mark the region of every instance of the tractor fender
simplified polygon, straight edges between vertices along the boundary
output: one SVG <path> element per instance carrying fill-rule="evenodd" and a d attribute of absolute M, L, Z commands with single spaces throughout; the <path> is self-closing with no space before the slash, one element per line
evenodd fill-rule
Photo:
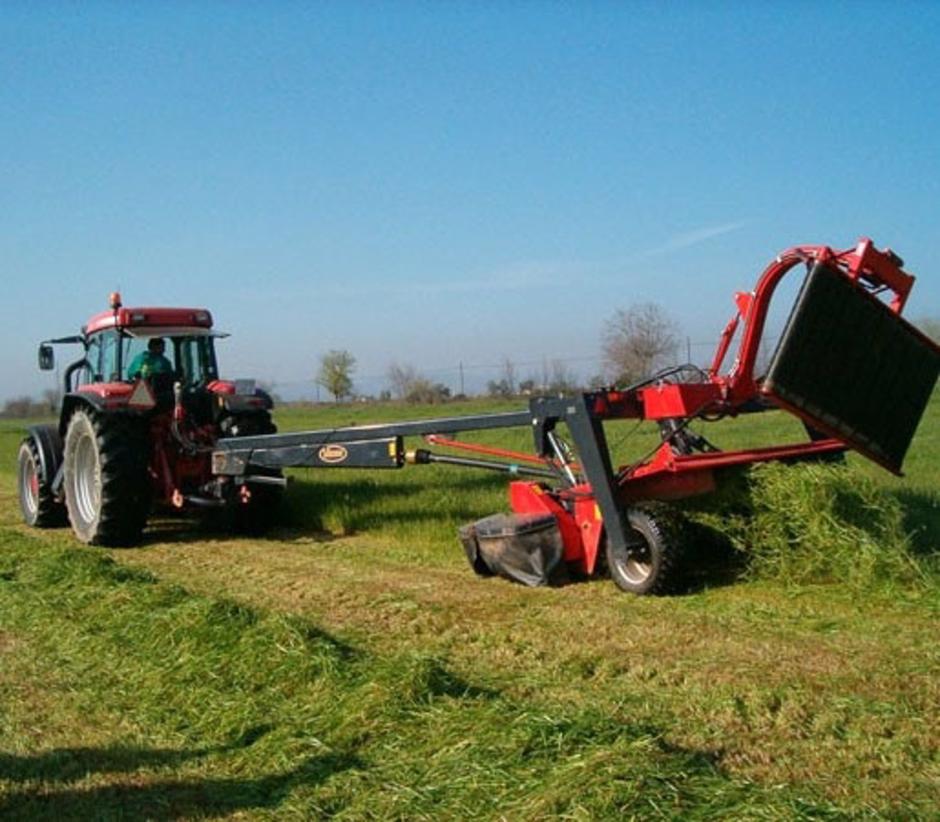
<path fill-rule="evenodd" d="M 39 457 L 41 474 L 45 481 L 52 485 L 61 467 L 64 449 L 63 438 L 57 426 L 48 424 L 30 426 L 27 430 L 27 435 L 36 445 Z"/>
<path fill-rule="evenodd" d="M 80 393 L 76 392 L 66 394 L 62 401 L 62 409 L 59 413 L 59 436 L 65 437 L 65 432 L 69 425 L 69 421 L 77 408 L 90 408 L 94 411 L 114 410 L 106 406 L 104 398 L 99 395 L 84 391 Z"/>
<path fill-rule="evenodd" d="M 142 416 L 146 413 L 146 409 L 139 410 L 127 406 L 127 397 L 109 397 L 95 391 L 79 391 L 66 394 L 63 399 L 58 428 L 59 434 L 64 438 L 70 420 L 76 409 L 84 407 L 100 413 L 119 414 L 130 416 Z"/>
<path fill-rule="evenodd" d="M 99 396 L 88 393 L 68 393 L 63 399 L 60 415 L 58 430 L 59 435 L 64 438 L 69 422 L 75 410 L 81 407 L 88 407 L 96 411 L 100 411 L 104 410 L 104 400 Z"/>

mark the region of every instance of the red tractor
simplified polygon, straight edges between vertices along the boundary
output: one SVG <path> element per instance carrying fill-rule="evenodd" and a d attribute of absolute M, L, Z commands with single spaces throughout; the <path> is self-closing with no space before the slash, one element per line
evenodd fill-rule
<path fill-rule="evenodd" d="M 216 443 L 224 438 L 275 433 L 270 396 L 249 380 L 227 381 L 219 378 L 214 343 L 216 338 L 209 310 L 187 308 L 124 308 L 119 294 L 112 294 L 109 309 L 92 317 L 79 335 L 50 340 L 39 345 L 39 365 L 44 371 L 54 368 L 53 344 L 77 344 L 83 347 L 82 355 L 64 370 L 64 394 L 58 424 L 32 426 L 18 452 L 18 490 L 23 516 L 28 524 L 40 527 L 60 525 L 68 518 L 77 537 L 84 543 L 119 546 L 138 543 L 154 502 L 176 508 L 234 508 L 238 522 L 247 527 L 260 526 L 270 517 L 285 483 L 279 470 L 261 470 L 239 478 L 213 476 L 210 457 Z M 156 368 L 139 367 L 159 348 L 164 366 Z"/>

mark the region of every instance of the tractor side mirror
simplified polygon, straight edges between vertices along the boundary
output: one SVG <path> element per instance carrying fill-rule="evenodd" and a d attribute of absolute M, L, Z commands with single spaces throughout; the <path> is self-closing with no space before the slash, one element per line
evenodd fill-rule
<path fill-rule="evenodd" d="M 39 346 L 38 357 L 38 361 L 40 370 L 52 370 L 55 366 L 54 348 L 48 344 L 42 344 Z"/>

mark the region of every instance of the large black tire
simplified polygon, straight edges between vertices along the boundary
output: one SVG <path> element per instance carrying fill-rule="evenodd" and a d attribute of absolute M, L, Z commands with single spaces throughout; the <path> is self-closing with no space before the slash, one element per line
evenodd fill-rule
<path fill-rule="evenodd" d="M 631 534 L 636 543 L 627 550 L 614 550 L 608 539 L 606 549 L 606 559 L 611 578 L 621 590 L 640 595 L 662 595 L 674 592 L 679 578 L 682 541 L 681 536 L 681 521 L 679 515 L 664 504 L 652 503 L 630 508 L 626 512 Z"/>
<path fill-rule="evenodd" d="M 78 408 L 71 417 L 65 437 L 64 458 L 64 490 L 69 519 L 75 534 L 82 542 L 99 545 L 128 546 L 138 543 L 147 519 L 150 502 L 150 483 L 148 473 L 150 447 L 144 423 L 131 417 L 99 414 L 88 408 Z"/>
<path fill-rule="evenodd" d="M 21 443 L 18 454 L 17 475 L 17 484 L 20 508 L 25 522 L 32 527 L 45 528 L 62 526 L 67 522 L 65 506 L 56 498 L 51 489 L 53 477 L 47 476 L 36 441 L 32 436 L 28 436 Z"/>

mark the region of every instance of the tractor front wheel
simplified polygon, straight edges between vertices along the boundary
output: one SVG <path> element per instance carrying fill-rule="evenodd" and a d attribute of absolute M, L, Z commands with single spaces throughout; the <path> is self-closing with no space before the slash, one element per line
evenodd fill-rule
<path fill-rule="evenodd" d="M 606 557 L 611 578 L 620 589 L 630 593 L 659 595 L 673 592 L 677 581 L 681 548 L 680 523 L 678 514 L 661 504 L 650 504 L 642 506 L 629 508 L 626 513 L 630 532 L 631 543 L 628 547 L 617 550 L 607 540 Z"/>
<path fill-rule="evenodd" d="M 23 440 L 19 448 L 17 464 L 17 484 L 20 507 L 25 522 L 31 526 L 41 528 L 55 527 L 66 524 L 65 510 L 62 504 L 54 495 L 51 488 L 53 477 L 46 476 L 37 443 L 34 438 L 30 436 Z"/>
<path fill-rule="evenodd" d="M 85 543 L 115 546 L 128 546 L 139 542 L 147 517 L 150 499 L 148 470 L 149 446 L 145 428 L 139 420 L 124 416 L 99 414 L 88 408 L 81 408 L 72 415 L 65 437 L 64 456 L 64 488 L 69 520 L 78 539 Z"/>

